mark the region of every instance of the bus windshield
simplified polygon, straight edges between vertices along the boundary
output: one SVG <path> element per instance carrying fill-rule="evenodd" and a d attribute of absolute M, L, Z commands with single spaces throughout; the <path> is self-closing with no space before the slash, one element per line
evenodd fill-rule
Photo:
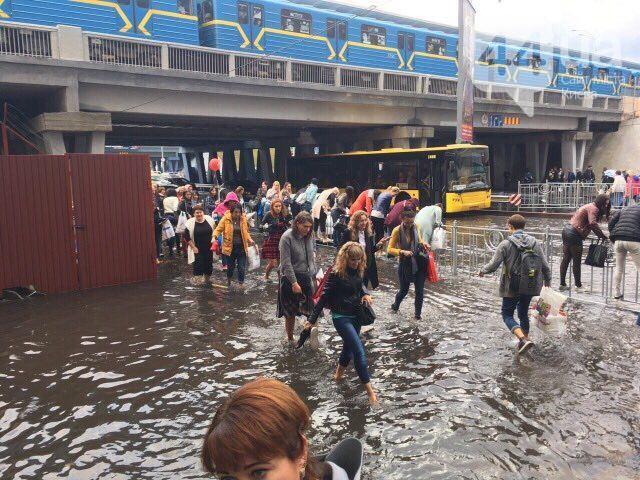
<path fill-rule="evenodd" d="M 461 149 L 448 152 L 445 156 L 447 168 L 447 183 L 448 191 L 457 192 L 490 189 L 489 164 L 488 153 L 487 149 L 475 148 L 473 149 Z"/>

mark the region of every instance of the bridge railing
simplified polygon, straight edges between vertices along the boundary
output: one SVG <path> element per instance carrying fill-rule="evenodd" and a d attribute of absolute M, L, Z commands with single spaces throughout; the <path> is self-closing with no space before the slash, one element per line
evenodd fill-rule
<path fill-rule="evenodd" d="M 368 68 L 317 62 L 298 61 L 289 58 L 234 52 L 205 47 L 191 46 L 86 32 L 74 27 L 51 28 L 0 21 L 0 54 L 32 56 L 77 61 L 80 48 L 71 48 L 72 57 L 67 57 L 70 45 L 77 41 L 82 43 L 82 61 L 122 66 L 186 71 L 210 75 L 251 78 L 296 84 L 312 84 L 337 88 L 373 91 L 386 91 L 398 94 L 455 96 L 457 89 L 457 80 L 409 72 L 389 72 Z M 484 100 L 496 100 L 565 107 L 580 107 L 619 111 L 622 107 L 620 97 L 595 96 L 590 92 L 564 92 L 476 81 L 475 97 Z M 67 45 L 65 49 L 57 47 Z"/>

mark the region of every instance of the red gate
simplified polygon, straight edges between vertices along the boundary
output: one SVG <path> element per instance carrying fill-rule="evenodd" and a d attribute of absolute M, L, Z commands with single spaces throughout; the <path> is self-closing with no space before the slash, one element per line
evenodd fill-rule
<path fill-rule="evenodd" d="M 53 293 L 154 279 L 157 271 L 155 251 L 149 160 L 147 155 L 107 155 L 73 154 L 58 156 L 0 156 L 0 200 L 5 208 L 0 208 L 0 289 L 33 285 L 38 291 Z"/>

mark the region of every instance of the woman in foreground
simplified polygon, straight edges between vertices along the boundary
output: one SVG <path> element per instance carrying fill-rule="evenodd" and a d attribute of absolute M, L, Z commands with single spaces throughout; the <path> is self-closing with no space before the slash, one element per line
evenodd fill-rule
<path fill-rule="evenodd" d="M 309 409 L 292 388 L 274 379 L 261 378 L 246 384 L 234 392 L 217 411 L 205 435 L 202 451 L 202 460 L 205 470 L 223 480 L 359 480 L 362 460 L 362 446 L 356 439 L 348 439 L 342 442 L 321 462 L 310 455 L 306 433 L 311 422 Z"/>

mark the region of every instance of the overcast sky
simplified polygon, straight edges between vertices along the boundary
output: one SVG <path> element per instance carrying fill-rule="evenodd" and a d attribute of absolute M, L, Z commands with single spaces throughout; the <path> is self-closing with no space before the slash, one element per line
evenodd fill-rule
<path fill-rule="evenodd" d="M 471 0 L 476 10 L 476 30 L 485 33 L 502 35 L 585 50 L 590 50 L 597 54 L 640 62 L 640 0 Z M 457 8 L 458 0 L 347 0 L 347 3 L 363 6 L 375 5 L 380 10 L 451 25 L 457 25 Z"/>

